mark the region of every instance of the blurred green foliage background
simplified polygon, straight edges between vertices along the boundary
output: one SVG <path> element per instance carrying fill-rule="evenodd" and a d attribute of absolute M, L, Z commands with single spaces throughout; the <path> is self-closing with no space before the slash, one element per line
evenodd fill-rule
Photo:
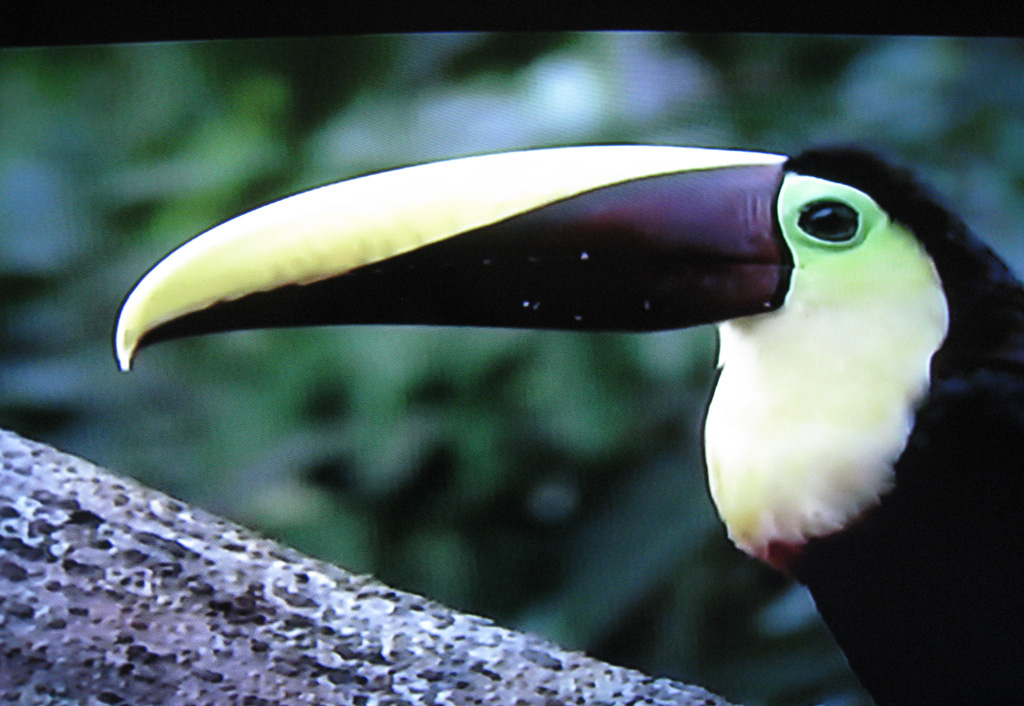
<path fill-rule="evenodd" d="M 1018 40 L 588 33 L 584 34 L 437 34 L 10 49 L 0 51 L 0 425 L 89 458 L 345 567 L 645 672 L 696 682 L 744 704 L 867 704 L 801 589 L 731 548 L 705 494 L 698 432 L 713 376 L 714 340 L 712 330 L 640 335 L 384 328 L 248 332 L 170 343 L 143 351 L 131 376 L 115 371 L 110 336 L 119 301 L 150 265 L 188 237 L 247 209 L 299 190 L 385 168 L 486 152 L 581 143 L 661 143 L 791 152 L 827 143 L 861 143 L 914 167 L 976 231 L 1022 272 L 1024 258 L 1024 43 Z"/>

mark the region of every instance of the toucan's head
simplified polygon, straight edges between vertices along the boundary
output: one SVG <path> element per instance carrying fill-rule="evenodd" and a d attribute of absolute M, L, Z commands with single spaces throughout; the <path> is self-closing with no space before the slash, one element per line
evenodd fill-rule
<path fill-rule="evenodd" d="M 794 159 L 770 154 L 676 147 L 596 146 L 525 151 L 453 160 L 366 176 L 288 197 L 227 221 L 179 247 L 142 278 L 123 305 L 116 331 L 116 356 L 126 370 L 139 348 L 164 339 L 232 329 L 323 324 L 386 323 L 642 331 L 721 323 L 723 372 L 708 416 L 706 442 L 711 490 L 732 537 L 744 550 L 784 567 L 809 539 L 837 531 L 869 510 L 893 484 L 893 468 L 948 332 L 950 316 L 970 317 L 971 306 L 951 303 L 944 290 L 944 260 L 957 260 L 972 242 L 919 238 L 918 228 L 955 229 L 956 223 L 930 223 L 945 212 L 888 197 L 885 180 L 900 180 L 873 158 L 854 152 L 813 152 Z M 1000 267 L 981 256 L 979 267 Z"/>

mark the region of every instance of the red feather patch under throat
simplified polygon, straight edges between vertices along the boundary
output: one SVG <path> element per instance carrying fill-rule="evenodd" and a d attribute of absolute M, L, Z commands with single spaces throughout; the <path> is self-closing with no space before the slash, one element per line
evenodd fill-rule
<path fill-rule="evenodd" d="M 794 565 L 801 555 L 806 545 L 806 542 L 791 542 L 779 540 L 769 542 L 762 550 L 756 552 L 756 557 L 777 569 L 784 572 L 789 573 Z"/>

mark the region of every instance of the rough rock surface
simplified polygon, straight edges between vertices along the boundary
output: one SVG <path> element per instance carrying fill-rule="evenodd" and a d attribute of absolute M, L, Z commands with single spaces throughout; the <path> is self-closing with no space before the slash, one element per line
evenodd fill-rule
<path fill-rule="evenodd" d="M 517 633 L 305 556 L 223 520 L 54 449 L 0 429 L 0 704 L 43 706 L 298 706 L 302 704 L 370 706 L 466 705 L 511 706 L 626 705 L 729 706 L 704 690 L 602 663 L 529 635 Z"/>

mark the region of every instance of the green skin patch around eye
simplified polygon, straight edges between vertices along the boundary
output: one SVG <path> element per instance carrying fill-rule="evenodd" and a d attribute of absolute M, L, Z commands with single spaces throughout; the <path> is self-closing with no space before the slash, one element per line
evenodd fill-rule
<path fill-rule="evenodd" d="M 774 548 L 803 545 L 808 539 L 837 531 L 878 501 L 893 486 L 893 465 L 903 450 L 913 422 L 913 415 L 928 386 L 930 359 L 943 342 L 948 328 L 948 311 L 939 276 L 924 248 L 908 230 L 891 220 L 868 195 L 850 186 L 790 173 L 784 178 L 778 201 L 778 217 L 784 239 L 794 259 L 794 271 L 784 306 L 777 310 L 720 324 L 720 377 L 708 413 L 705 434 L 709 481 L 714 501 L 733 541 L 744 551 L 770 562 Z M 859 216 L 859 228 L 851 239 L 835 242 L 813 237 L 798 224 L 807 204 L 825 199 L 849 205 Z"/>

